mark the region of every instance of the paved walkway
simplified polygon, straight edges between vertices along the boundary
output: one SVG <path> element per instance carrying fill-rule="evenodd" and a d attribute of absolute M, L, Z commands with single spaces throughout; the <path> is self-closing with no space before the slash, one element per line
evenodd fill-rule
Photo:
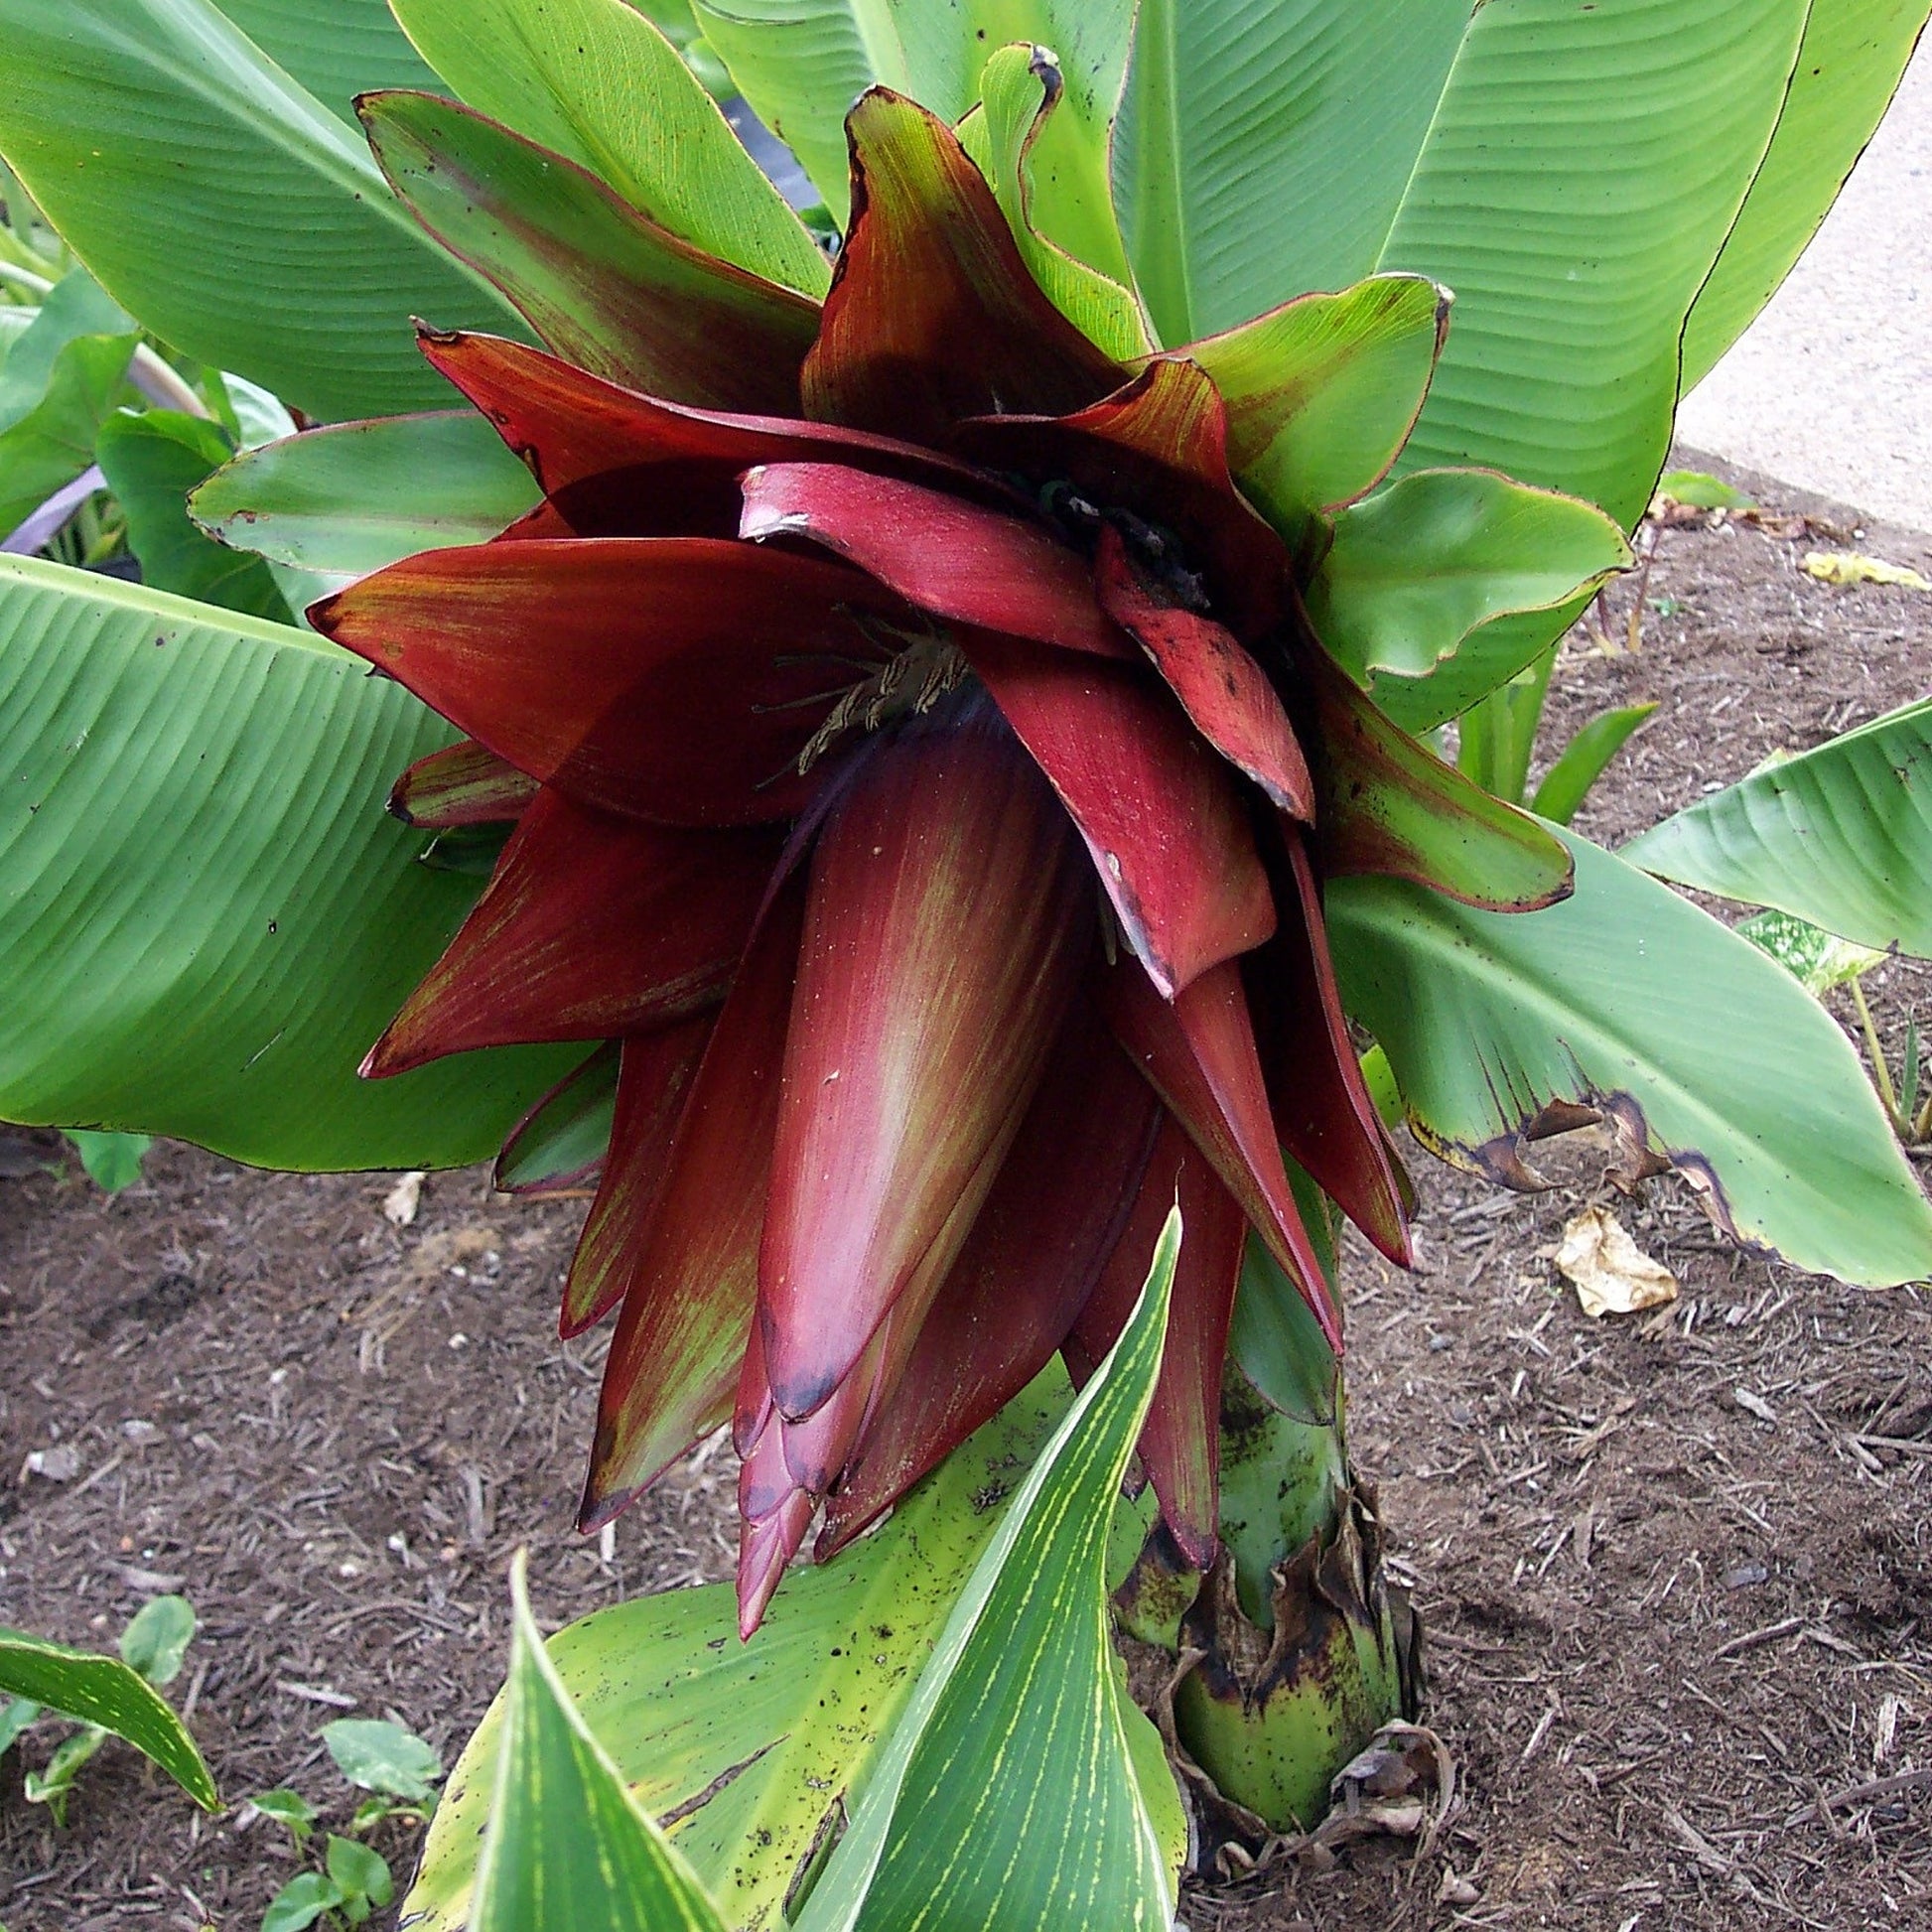
<path fill-rule="evenodd" d="M 1762 316 L 1679 410 L 1681 441 L 1917 530 L 1932 531 L 1932 36 L 1927 35 L 1892 107 L 1812 246 Z"/>

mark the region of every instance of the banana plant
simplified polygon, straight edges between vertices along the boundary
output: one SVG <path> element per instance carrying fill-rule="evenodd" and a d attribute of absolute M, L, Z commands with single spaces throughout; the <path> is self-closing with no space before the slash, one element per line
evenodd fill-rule
<path fill-rule="evenodd" d="M 1932 1215 L 1843 1035 L 1774 962 L 1641 870 L 1491 795 L 1423 740 L 1531 669 L 1631 550 L 1686 375 L 1737 335 L 1798 254 L 1884 108 L 1927 12 L 1922 0 L 746 0 L 640 12 L 618 0 L 357 0 L 320 22 L 266 0 L 0 0 L 11 60 L 0 150 L 99 286 L 182 354 L 242 374 L 324 423 L 223 467 L 191 503 L 225 543 L 328 584 L 301 628 L 22 559 L 0 565 L 1 893 L 0 1114 L 182 1136 L 268 1166 L 431 1168 L 499 1153 L 499 1179 L 522 1191 L 597 1186 L 560 1312 L 565 1334 L 617 1315 L 579 1520 L 601 1527 L 698 1440 L 729 1424 L 742 1459 L 736 1628 L 756 1660 L 792 1588 L 850 1572 L 1057 1358 L 1084 1383 L 1120 1342 L 1175 1200 L 1185 1223 L 1137 1454 L 1151 1504 L 1121 1614 L 1186 1652 L 1171 1741 L 1215 1832 L 1311 1824 L 1335 1774 L 1415 1690 L 1370 1494 L 1347 1459 L 1337 1217 L 1404 1262 L 1413 1190 L 1357 1061 L 1358 1031 L 1378 1041 L 1416 1139 L 1451 1162 L 1524 1185 L 1534 1136 L 1601 1117 L 1633 1177 L 1676 1168 L 1737 1239 L 1855 1283 L 1898 1283 L 1932 1269 Z M 762 176 L 684 56 L 698 53 L 791 145 L 825 207 L 808 225 Z M 846 1772 L 853 1844 L 889 1763 L 967 1766 L 896 1736 Z M 1123 1724 L 1066 1768 L 1068 1792 L 1117 1791 Z M 889 1895 L 939 1880 L 907 1839 Z M 999 1674 L 993 1647 L 966 1645 L 946 1668 Z M 823 1572 L 783 1581 L 812 1530 Z"/>

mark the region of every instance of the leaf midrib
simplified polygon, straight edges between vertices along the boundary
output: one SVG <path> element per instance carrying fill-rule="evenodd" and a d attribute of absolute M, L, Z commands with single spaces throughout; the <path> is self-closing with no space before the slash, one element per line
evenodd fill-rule
<path fill-rule="evenodd" d="M 361 661 L 316 633 L 218 608 L 188 598 L 75 569 L 43 559 L 8 555 L 0 557 L 0 583 L 11 578 L 30 588 L 115 610 L 134 613 L 157 622 L 185 622 L 285 651 L 298 651 L 350 666 Z"/>

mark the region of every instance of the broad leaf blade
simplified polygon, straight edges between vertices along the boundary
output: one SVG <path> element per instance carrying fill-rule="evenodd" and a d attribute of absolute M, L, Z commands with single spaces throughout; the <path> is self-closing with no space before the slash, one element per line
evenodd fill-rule
<path fill-rule="evenodd" d="M 1349 1008 L 1386 1048 L 1417 1131 L 1436 1149 L 1500 1180 L 1524 1184 L 1521 1136 L 1553 1102 L 1607 1107 L 1634 1155 L 1656 1154 L 1692 1179 L 1729 1232 L 1805 1268 L 1868 1286 L 1910 1281 L 1932 1270 L 1932 1216 L 1846 1036 L 1779 966 L 1694 906 L 1587 841 L 1565 834 L 1577 866 L 1575 896 L 1543 912 L 1484 914 L 1394 880 L 1340 880 L 1328 888 L 1329 931 Z"/>
<path fill-rule="evenodd" d="M 1404 465 L 1480 465 L 1598 503 L 1627 529 L 1643 510 L 1669 444 L 1682 325 L 1728 231 L 1779 119 L 1808 0 L 1620 0 L 1616 6 L 1579 6 L 1576 0 L 1412 0 L 1370 9 L 1269 0 L 1146 0 L 1115 152 L 1115 183 L 1139 287 L 1167 343 L 1233 326 L 1307 289 L 1339 286 L 1380 268 L 1426 275 L 1457 293 L 1455 320 Z M 1402 693 L 1401 721 L 1416 730 L 1442 722 L 1523 667 L 1566 626 L 1560 612 L 1482 630 L 1424 688 Z"/>
<path fill-rule="evenodd" d="M 1297 533 L 1311 512 L 1338 507 L 1365 493 L 1388 472 L 1420 412 L 1449 326 L 1449 294 L 1419 276 L 1374 276 L 1337 295 L 1307 295 L 1232 331 L 1193 345 L 1190 353 L 1210 375 L 1229 409 L 1229 462 L 1247 492 L 1283 533 Z"/>
<path fill-rule="evenodd" d="M 436 88 L 439 79 L 415 51 L 384 0 L 216 0 L 219 10 L 301 85 L 352 126 L 354 96 L 362 91 L 389 87 Z"/>
<path fill-rule="evenodd" d="M 1684 335 L 1682 388 L 1686 393 L 1698 383 L 1769 299 L 1812 237 L 1888 105 L 1929 15 L 1925 0 L 1812 0 L 1806 31 L 1776 133 L 1732 229 L 1691 313 Z"/>
<path fill-rule="evenodd" d="M 104 293 L 83 268 L 70 271 L 50 291 L 37 309 L 20 313 L 21 335 L 7 345 L 0 363 L 0 430 L 11 428 L 45 397 L 62 349 L 82 337 L 128 337 L 136 328 L 134 320 Z"/>
<path fill-rule="evenodd" d="M 189 507 L 197 521 L 222 542 L 282 564 L 357 578 L 422 551 L 486 542 L 536 505 L 541 495 L 523 465 L 508 451 L 490 423 L 477 411 L 457 410 L 341 425 L 267 444 L 231 462 L 195 490 Z"/>
<path fill-rule="evenodd" d="M 876 81 L 904 90 L 910 86 L 904 53 L 891 10 L 877 0 L 726 0 L 720 6 L 692 0 L 692 11 L 705 37 L 760 119 L 791 150 L 841 226 L 848 218 L 850 199 L 843 117 L 846 107 Z"/>
<path fill-rule="evenodd" d="M 438 249 L 389 194 L 355 133 L 264 57 L 208 0 L 0 0 L 0 35 L 8 49 L 8 83 L 0 93 L 0 150 L 58 228 L 114 297 L 180 350 L 256 380 L 312 414 L 329 418 L 432 406 L 448 400 L 447 386 L 418 357 L 408 324 L 413 313 L 449 326 L 503 327 L 508 311 Z"/>
<path fill-rule="evenodd" d="M 1622 848 L 1622 858 L 1648 871 L 1732 899 L 1775 907 L 1866 946 L 1932 957 L 1932 699 L 1889 714 L 1801 756 L 1772 764 L 1681 812 Z"/>
<path fill-rule="evenodd" d="M 1106 1601 L 1108 1529 L 1114 1502 L 1158 1379 L 1180 1227 L 1177 1211 L 1166 1225 L 1142 1302 L 1105 1364 L 1082 1391 L 1031 1473 L 976 1569 L 839 1845 L 797 1920 L 801 1932 L 875 1932 L 923 1924 L 1064 1924 L 1167 1932 L 1173 1914 L 1171 1866 L 1137 1778 L 1127 1725 L 1140 1722 L 1115 1674 Z"/>
<path fill-rule="evenodd" d="M 506 1140 L 493 1172 L 492 1184 L 501 1192 L 538 1196 L 587 1188 L 593 1184 L 609 1151 L 616 1111 L 620 1056 L 615 1041 L 590 1056 L 534 1108 Z"/>
<path fill-rule="evenodd" d="M 471 1920 L 472 1932 L 526 1932 L 567 1922 L 577 1932 L 727 1932 L 724 1921 L 685 1863 L 630 1795 L 616 1765 L 585 1724 L 548 1657 L 529 1608 L 521 1555 L 512 1573 L 514 1627 L 505 1733 Z"/>
<path fill-rule="evenodd" d="M 1044 247 L 1124 293 L 1131 276 L 1113 207 L 1107 173 L 1107 145 L 1120 84 L 1127 22 L 1124 13 L 1104 5 L 1092 9 L 1083 24 L 1092 34 L 1090 43 L 1070 43 L 1063 59 L 1059 48 L 1024 42 L 992 55 L 973 83 L 991 120 L 1015 126 L 1015 173 L 1023 187 L 1029 220 Z M 1127 324 L 1140 346 L 1152 346 L 1133 297 L 1126 296 Z M 1020 72 L 1031 67 L 1036 79 L 1033 89 L 1015 87 Z M 1050 110 L 1039 115 L 1039 86 L 1043 85 Z M 979 44 L 975 58 L 983 54 L 990 41 Z M 1076 62 L 1069 73 L 1064 57 Z M 1101 290 L 1107 302 L 1120 301 Z"/>
<path fill-rule="evenodd" d="M 666 1822 L 674 1843 L 740 1925 L 774 1929 L 788 1888 L 828 1818 L 859 1789 L 932 1649 L 955 1596 L 993 1533 L 1018 1476 L 1032 1463 L 1070 1400 L 1057 1363 L 905 1498 L 883 1527 L 830 1564 L 791 1572 L 750 1645 L 738 1641 L 733 1590 L 726 1584 L 632 1599 L 571 1624 L 549 1643 L 550 1657 L 570 1694 L 616 1758 L 638 1804 Z M 422 1932 L 455 1932 L 466 1924 L 478 1844 L 499 1754 L 504 1700 L 499 1697 L 462 1754 L 429 1832 L 420 1874 L 406 1906 Z"/>
<path fill-rule="evenodd" d="M 154 1688 L 124 1660 L 76 1650 L 0 1626 L 0 1694 L 22 1698 L 83 1724 L 98 1725 L 124 1738 L 160 1766 L 205 1810 L 215 1811 L 218 1800 L 213 1780 L 187 1726 Z"/>
<path fill-rule="evenodd" d="M 12 780 L 0 820 L 0 975 L 10 992 L 0 1016 L 0 1114 L 17 1121 L 169 1133 L 268 1167 L 425 1167 L 477 1160 L 571 1061 L 568 1052 L 517 1049 L 375 1083 L 357 1081 L 354 1067 L 469 910 L 477 882 L 416 864 L 423 839 L 387 816 L 383 800 L 398 771 L 451 736 L 420 704 L 312 635 L 26 559 L 0 559 L 0 760 Z"/>
<path fill-rule="evenodd" d="M 1340 1388 L 1337 1357 L 1297 1288 L 1261 1242 L 1251 1235 L 1246 1245 L 1229 1337 L 1229 1356 L 1272 1408 L 1293 1419 L 1313 1426 L 1333 1425 Z M 1318 1253 L 1328 1264 L 1329 1291 L 1338 1301 L 1333 1222 L 1313 1183 L 1301 1168 L 1290 1165 L 1290 1180 Z"/>
<path fill-rule="evenodd" d="M 1134 296 L 1126 286 L 1059 246 L 1041 232 L 1041 176 L 1046 165 L 1036 150 L 1047 145 L 1062 119 L 1063 83 L 1058 69 L 1043 63 L 1033 48 L 1023 45 L 999 50 L 982 73 L 983 105 L 960 126 L 961 141 L 991 185 L 1030 272 L 1061 313 L 1109 354 L 1124 361 L 1153 348 Z"/>
<path fill-rule="evenodd" d="M 1729 229 L 1781 113 L 1809 0 L 1627 0 L 1615 7 L 1580 8 L 1571 0 L 1512 0 L 1476 9 L 1376 266 L 1428 272 L 1459 294 L 1455 323 L 1404 466 L 1472 462 L 1599 503 L 1627 528 L 1644 509 L 1667 449 L 1676 394 L 1678 341 L 1685 317 Z M 1604 88 L 1641 92 L 1642 112 L 1604 118 Z"/>
<path fill-rule="evenodd" d="M 1533 489 L 1488 470 L 1454 469 L 1413 472 L 1388 488 L 1346 509 L 1335 520 L 1333 542 L 1308 589 L 1308 606 L 1317 632 L 1340 663 L 1364 686 L 1378 671 L 1412 679 L 1425 677 L 1476 627 L 1502 615 L 1551 609 L 1596 587 L 1630 562 L 1630 548 L 1611 520 L 1592 505 L 1551 490 Z"/>
<path fill-rule="evenodd" d="M 131 335 L 82 335 L 65 343 L 56 350 L 45 389 L 0 436 L 0 538 L 11 532 L 47 498 L 81 476 L 91 465 L 96 437 L 124 389 L 124 374 L 137 339 Z"/>
<path fill-rule="evenodd" d="M 1459 292 L 1456 318 L 1421 420 L 1397 469 L 1471 461 L 1598 504 L 1627 531 L 1642 514 L 1668 451 L 1678 389 L 1679 343 L 1685 320 L 1725 237 L 1780 115 L 1810 0 L 1640 0 L 1585 10 L 1570 0 L 1524 0 L 1477 9 L 1421 162 L 1378 265 L 1426 271 Z M 1436 675 L 1405 688 L 1388 680 L 1378 698 L 1412 731 L 1439 725 L 1521 669 L 1573 622 L 1582 602 L 1481 627 Z M 1606 121 L 1599 110 L 1606 86 L 1643 101 L 1643 111 Z"/>
<path fill-rule="evenodd" d="M 830 279 L 829 265 L 813 238 L 746 152 L 719 110 L 659 29 L 624 0 L 396 0 L 396 15 L 417 47 L 467 103 L 547 148 L 579 162 L 660 225 L 701 249 L 811 296 L 822 295 Z"/>
<path fill-rule="evenodd" d="M 1468 0 L 1384 0 L 1376 7 L 1335 6 L 1324 0 L 1141 0 L 1113 159 L 1115 194 L 1138 284 L 1163 342 L 1173 345 L 1234 327 L 1308 291 L 1341 289 L 1371 271 L 1420 151 L 1470 15 Z M 1425 262 L 1390 264 L 1427 271 Z"/>
<path fill-rule="evenodd" d="M 1324 876 L 1363 874 L 1405 879 L 1470 904 L 1501 910 L 1530 910 L 1567 895 L 1573 879 L 1569 856 L 1554 834 L 1402 732 L 1341 673 L 1318 658 L 1311 661 L 1319 729 L 1317 847 Z"/>

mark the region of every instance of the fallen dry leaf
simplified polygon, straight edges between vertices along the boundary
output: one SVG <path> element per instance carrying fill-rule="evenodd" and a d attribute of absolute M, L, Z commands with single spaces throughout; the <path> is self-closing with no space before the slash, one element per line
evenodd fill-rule
<path fill-rule="evenodd" d="M 1825 583 L 1844 586 L 1867 583 L 1900 587 L 1922 592 L 1932 592 L 1932 582 L 1917 571 L 1853 552 L 1814 552 L 1807 553 L 1802 566 L 1807 574 Z"/>
<path fill-rule="evenodd" d="M 420 1204 L 421 1192 L 426 1175 L 423 1172 L 412 1171 L 402 1174 L 385 1197 L 382 1206 L 383 1215 L 392 1224 L 398 1227 L 410 1226 L 416 1219 Z"/>
<path fill-rule="evenodd" d="M 1616 1217 L 1607 1208 L 1591 1206 L 1568 1221 L 1556 1258 L 1557 1268 L 1576 1286 L 1583 1312 L 1593 1317 L 1635 1311 L 1675 1302 L 1680 1285 L 1667 1269 L 1642 1253 Z"/>
<path fill-rule="evenodd" d="M 48 1449 L 31 1450 L 26 1455 L 19 1480 L 24 1483 L 29 1473 L 54 1482 L 69 1482 L 79 1474 L 81 1464 L 77 1447 L 70 1443 L 62 1443 Z"/>

